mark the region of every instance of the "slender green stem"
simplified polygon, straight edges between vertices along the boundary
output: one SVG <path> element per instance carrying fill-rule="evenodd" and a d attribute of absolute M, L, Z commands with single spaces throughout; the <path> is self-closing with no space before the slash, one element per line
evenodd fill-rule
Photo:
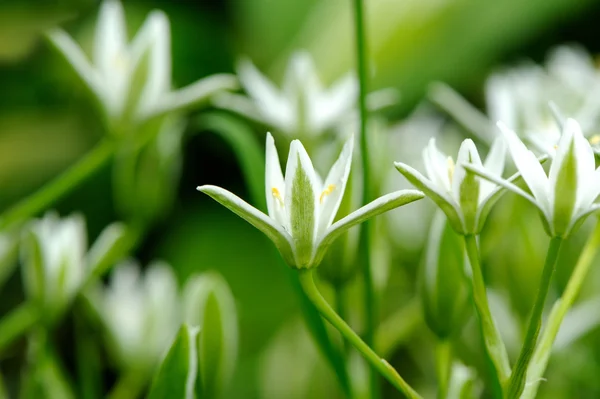
<path fill-rule="evenodd" d="M 575 266 L 571 276 L 561 297 L 555 304 L 552 309 L 541 337 L 527 371 L 528 379 L 532 384 L 526 384 L 522 398 L 534 398 L 537 392 L 538 385 L 546 369 L 551 352 L 552 346 L 557 335 L 560 327 L 565 317 L 578 295 L 588 273 L 590 267 L 600 247 L 600 221 L 598 221 L 592 233 L 588 239 Z"/>
<path fill-rule="evenodd" d="M 124 399 L 137 398 L 144 389 L 148 381 L 147 375 L 143 372 L 138 370 L 130 370 L 121 375 L 119 379 L 105 398 L 110 399 Z"/>
<path fill-rule="evenodd" d="M 507 380 L 510 374 L 510 367 L 508 357 L 504 343 L 494 322 L 489 306 L 481 265 L 478 246 L 475 235 L 464 236 L 467 253 L 472 269 L 472 294 L 482 333 L 486 351 L 494 366 L 499 381 L 502 383 Z"/>
<path fill-rule="evenodd" d="M 394 386 L 408 398 L 413 399 L 421 398 L 421 396 L 408 384 L 386 360 L 379 357 L 337 314 L 320 294 L 314 282 L 313 275 L 313 269 L 301 270 L 299 273 L 299 280 L 307 296 L 325 319 L 329 321 L 364 357 L 372 366 Z"/>
<path fill-rule="evenodd" d="M 108 140 L 104 140 L 82 159 L 73 166 L 43 187 L 32 195 L 27 197 L 3 213 L 0 217 L 0 231 L 21 222 L 45 210 L 87 178 L 109 160 L 114 152 L 116 147 L 115 142 Z"/>
<path fill-rule="evenodd" d="M 366 102 L 367 90 L 367 48 L 364 15 L 364 5 L 363 0 L 353 0 L 357 67 L 359 80 L 359 90 L 358 103 L 360 118 L 360 138 L 361 164 L 363 176 L 363 186 L 362 201 L 364 205 L 371 200 L 372 195 L 370 163 L 368 147 L 367 127 L 368 119 Z M 376 319 L 378 313 L 371 272 L 370 257 L 371 222 L 368 221 L 364 223 L 360 236 L 359 248 L 364 285 L 365 327 L 365 341 L 370 345 L 374 345 Z M 380 390 L 379 383 L 375 370 L 371 369 L 370 379 L 371 395 L 373 399 L 380 397 Z"/>
<path fill-rule="evenodd" d="M 507 396 L 509 398 L 519 398 L 525 387 L 526 377 L 528 367 L 534 352 L 541 327 L 543 311 L 552 276 L 554 271 L 560 249 L 563 239 L 559 237 L 553 237 L 550 242 L 546 258 L 538 291 L 532 311 L 524 342 L 510 379 Z"/>
<path fill-rule="evenodd" d="M 436 348 L 436 370 L 438 381 L 438 399 L 447 399 L 452 361 L 452 346 L 450 341 L 447 339 L 445 340 L 438 340 Z"/>
<path fill-rule="evenodd" d="M 33 304 L 25 302 L 0 320 L 0 352 L 4 351 L 6 347 L 33 327 L 39 319 L 39 313 Z"/>

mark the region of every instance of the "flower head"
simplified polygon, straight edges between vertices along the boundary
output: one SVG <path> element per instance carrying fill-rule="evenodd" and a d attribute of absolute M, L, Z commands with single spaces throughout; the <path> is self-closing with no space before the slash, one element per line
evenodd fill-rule
<path fill-rule="evenodd" d="M 358 83 L 353 74 L 348 74 L 328 88 L 324 88 L 319 78 L 311 56 L 306 52 L 296 52 L 290 60 L 281 89 L 276 87 L 248 60 L 239 61 L 238 74 L 241 82 L 249 97 L 225 93 L 214 98 L 216 105 L 233 110 L 251 119 L 265 124 L 291 137 L 314 137 L 325 131 L 334 127 L 347 118 L 354 110 L 358 91 Z"/>
<path fill-rule="evenodd" d="M 268 216 L 258 210 L 228 191 L 216 186 L 202 186 L 197 189 L 207 194 L 259 229 L 273 241 L 288 264 L 296 268 L 309 268 L 317 266 L 321 261 L 329 245 L 345 230 L 373 216 L 421 198 L 423 193 L 412 190 L 405 190 L 392 193 L 379 198 L 334 223 L 333 222 L 343 197 L 351 165 L 353 137 L 347 141 L 339 157 L 323 182 L 313 167 L 312 162 L 299 140 L 292 141 L 287 162 L 285 177 L 282 172 L 273 138 L 268 133 L 266 147 L 266 167 L 265 176 Z"/>
<path fill-rule="evenodd" d="M 162 11 L 152 11 L 130 44 L 128 38 L 123 7 L 119 1 L 107 0 L 102 3 L 95 32 L 93 53 L 91 63 L 77 43 L 64 30 L 56 29 L 49 33 L 49 38 L 64 56 L 98 99 L 108 119 L 114 123 L 118 123 L 131 120 L 137 122 L 181 108 L 205 99 L 216 92 L 225 89 L 234 89 L 237 85 L 236 79 L 229 75 L 215 75 L 197 82 L 185 88 L 171 91 L 171 75 L 170 30 L 168 17 Z"/>
<path fill-rule="evenodd" d="M 454 229 L 461 234 L 476 234 L 481 230 L 491 206 L 498 198 L 502 192 L 492 184 L 481 181 L 474 176 L 466 173 L 462 163 L 482 164 L 478 151 L 471 139 L 464 140 L 460 148 L 456 162 L 450 157 L 437 150 L 433 137 L 423 152 L 423 156 L 427 177 L 404 163 L 396 162 L 395 166 L 412 184 L 423 191 L 443 210 Z M 493 174 L 502 174 L 504 167 L 506 148 L 502 140 L 496 140 L 489 153 L 484 165 Z"/>
<path fill-rule="evenodd" d="M 513 131 L 500 122 L 498 125 L 506 140 L 513 160 L 529 189 L 531 195 L 510 182 L 491 174 L 475 165 L 466 166 L 469 170 L 490 181 L 506 188 L 522 196 L 534 204 L 541 212 L 545 226 L 549 234 L 554 237 L 565 237 L 584 220 L 586 216 L 598 209 L 600 205 L 593 203 L 600 193 L 600 168 L 595 170 L 595 159 L 590 143 L 584 138 L 579 125 L 574 119 L 568 119 L 563 126 L 562 135 L 556 149 L 556 154 L 550 167 L 548 176 L 538 160 Z"/>

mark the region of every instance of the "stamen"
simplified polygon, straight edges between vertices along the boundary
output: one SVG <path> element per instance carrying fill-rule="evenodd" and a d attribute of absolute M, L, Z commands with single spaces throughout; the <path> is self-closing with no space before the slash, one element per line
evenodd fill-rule
<path fill-rule="evenodd" d="M 597 134 L 593 136 L 589 139 L 589 141 L 591 145 L 595 145 L 600 144 L 600 134 Z"/>
<path fill-rule="evenodd" d="M 284 203 L 279 191 L 277 188 L 273 187 L 272 189 L 272 193 L 273 197 L 275 197 L 279 202 L 281 206 L 284 206 Z"/>
<path fill-rule="evenodd" d="M 330 194 L 335 190 L 336 186 L 333 184 L 329 184 L 325 190 L 321 193 L 319 201 L 322 203 L 324 199 L 324 197 Z"/>
<path fill-rule="evenodd" d="M 448 157 L 447 159 L 448 175 L 450 183 L 452 183 L 455 166 L 454 162 L 452 158 L 453 157 Z"/>

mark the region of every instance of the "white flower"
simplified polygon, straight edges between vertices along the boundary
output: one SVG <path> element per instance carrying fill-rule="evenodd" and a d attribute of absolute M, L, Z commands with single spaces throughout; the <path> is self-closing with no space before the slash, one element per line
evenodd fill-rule
<path fill-rule="evenodd" d="M 323 182 L 314 169 L 311 161 L 300 141 L 294 140 L 291 144 L 284 178 L 272 136 L 268 133 L 266 147 L 266 167 L 265 176 L 268 216 L 251 206 L 235 195 L 219 187 L 211 186 L 202 186 L 197 189 L 207 194 L 263 232 L 275 243 L 288 265 L 297 268 L 309 268 L 317 266 L 321 261 L 329 245 L 343 232 L 369 218 L 423 197 L 422 192 L 411 190 L 398 191 L 379 198 L 334 223 L 333 222 L 343 196 L 350 169 L 353 144 L 353 137 L 347 141 L 338 159 Z"/>
<path fill-rule="evenodd" d="M 475 234 L 479 233 L 492 206 L 503 192 L 488 182 L 482 181 L 467 173 L 461 164 L 466 163 L 482 165 L 477 149 L 471 139 L 464 140 L 459 150 L 456 166 L 452 158 L 439 151 L 435 144 L 435 138 L 431 138 L 429 144 L 423 151 L 423 156 L 427 178 L 413 168 L 403 163 L 396 162 L 395 166 L 411 183 L 424 192 L 444 211 L 454 229 L 461 234 Z M 484 166 L 493 174 L 501 175 L 504 168 L 506 148 L 502 140 L 495 140 Z"/>
<path fill-rule="evenodd" d="M 151 370 L 165 353 L 181 323 L 180 304 L 176 279 L 170 267 L 164 263 L 156 262 L 150 265 L 143 276 L 140 272 L 139 265 L 128 260 L 117 266 L 112 274 L 109 285 L 102 290 L 95 293 L 94 302 L 108 330 L 111 343 L 116 351 L 116 356 L 124 368 L 139 368 Z"/>
<path fill-rule="evenodd" d="M 584 138 L 579 125 L 574 119 L 568 119 L 563 126 L 563 131 L 548 176 L 534 154 L 527 149 L 525 145 L 514 132 L 501 123 L 498 124 L 507 142 L 513 160 L 529 189 L 531 195 L 510 182 L 491 174 L 475 165 L 466 166 L 469 170 L 490 181 L 506 188 L 520 195 L 530 201 L 540 210 L 548 232 L 552 237 L 565 237 L 584 220 L 586 216 L 598 209 L 600 205 L 593 204 L 600 191 L 600 168 L 595 170 L 595 158 L 590 143 Z"/>
<path fill-rule="evenodd" d="M 168 17 L 162 11 L 152 11 L 130 44 L 128 38 L 123 8 L 119 1 L 105 0 L 101 6 L 95 33 L 92 64 L 79 46 L 64 30 L 56 29 L 49 33 L 50 40 L 58 48 L 101 103 L 108 119 L 116 123 L 126 120 L 137 122 L 173 111 L 203 100 L 220 90 L 236 88 L 237 84 L 235 77 L 223 74 L 211 76 L 179 90 L 172 91 L 171 82 L 171 63 L 170 30 Z"/>
<path fill-rule="evenodd" d="M 278 132 L 283 133 L 291 137 L 300 137 L 304 138 L 317 136 L 323 132 L 336 126 L 354 112 L 358 93 L 358 82 L 353 74 L 349 74 L 337 81 L 328 89 L 322 86 L 311 56 L 306 52 L 297 52 L 291 57 L 282 87 L 278 88 L 271 82 L 248 60 L 242 60 L 238 67 L 239 78 L 249 97 L 225 93 L 215 97 L 214 102 L 218 106 L 232 110 L 244 116 L 274 128 Z"/>
<path fill-rule="evenodd" d="M 23 277 L 26 294 L 39 305 L 46 319 L 51 321 L 62 312 L 79 291 L 82 286 L 94 272 L 96 267 L 104 261 L 107 254 L 124 232 L 123 227 L 116 224 L 109 225 L 101 234 L 88 252 L 86 224 L 84 219 L 80 214 L 60 219 L 56 213 L 50 212 L 41 219 L 35 220 L 26 228 L 24 238 L 25 242 L 21 249 L 21 256 L 23 260 Z"/>

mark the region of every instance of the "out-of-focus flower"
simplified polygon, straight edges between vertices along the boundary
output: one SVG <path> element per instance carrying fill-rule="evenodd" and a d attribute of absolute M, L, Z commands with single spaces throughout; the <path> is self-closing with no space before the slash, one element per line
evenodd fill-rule
<path fill-rule="evenodd" d="M 60 219 L 57 214 L 50 212 L 41 219 L 35 220 L 24 230 L 24 244 L 21 249 L 23 279 L 27 296 L 40 308 L 41 313 L 46 321 L 52 322 L 61 314 L 79 291 L 89 274 L 93 272 L 96 265 L 100 263 L 105 255 L 123 232 L 123 229 L 115 224 L 108 226 L 101 234 L 88 252 L 86 227 L 84 218 L 79 215 L 75 215 Z"/>
<path fill-rule="evenodd" d="M 435 144 L 435 138 L 431 138 L 428 146 L 423 151 L 423 156 L 427 178 L 413 168 L 403 163 L 396 162 L 395 166 L 412 184 L 423 191 L 443 210 L 454 229 L 460 234 L 476 234 L 480 232 L 491 207 L 503 192 L 488 182 L 482 182 L 474 176 L 467 173 L 462 163 L 471 163 L 482 166 L 480 157 L 474 143 L 469 139 L 463 141 L 458 154 L 456 166 L 452 158 L 439 151 Z M 504 169 L 506 146 L 500 137 L 494 143 L 484 165 L 486 170 L 495 175 L 501 175 Z"/>
<path fill-rule="evenodd" d="M 296 268 L 312 268 L 320 263 L 328 247 L 341 233 L 371 217 L 424 197 L 421 192 L 413 190 L 398 191 L 379 198 L 332 224 L 342 199 L 350 169 L 353 144 L 353 137 L 347 141 L 338 159 L 332 167 L 324 183 L 315 171 L 311 161 L 300 141 L 296 140 L 292 141 L 287 162 L 285 180 L 281 169 L 277 152 L 272 136 L 268 133 L 266 148 L 266 193 L 269 217 L 228 191 L 216 186 L 202 186 L 198 188 L 260 230 L 273 241 L 289 266 Z"/>
<path fill-rule="evenodd" d="M 162 11 L 152 11 L 130 44 L 128 38 L 123 8 L 120 2 L 115 0 L 105 0 L 101 6 L 95 33 L 93 53 L 91 63 L 77 43 L 63 29 L 55 29 L 49 33 L 49 38 L 72 66 L 99 101 L 112 129 L 119 131 L 119 126 L 129 123 L 136 123 L 177 110 L 205 100 L 216 92 L 226 89 L 235 89 L 238 85 L 235 76 L 224 74 L 214 75 L 192 84 L 184 88 L 173 91 L 171 85 L 171 66 L 170 29 L 168 17 Z"/>
<path fill-rule="evenodd" d="M 469 170 L 490 181 L 514 192 L 533 203 L 541 212 L 543 221 L 548 233 L 554 237 L 566 237 L 591 213 L 600 208 L 594 201 L 600 193 L 600 169 L 595 170 L 595 158 L 590 143 L 584 138 L 579 125 L 574 119 L 569 119 L 564 123 L 562 135 L 557 147 L 555 156 L 552 162 L 548 176 L 534 154 L 527 149 L 525 145 L 516 134 L 502 123 L 498 124 L 507 142 L 513 160 L 532 194 L 530 194 L 511 183 L 483 169 L 477 165 L 470 165 L 466 166 Z"/>
<path fill-rule="evenodd" d="M 151 264 L 142 276 L 139 266 L 130 260 L 117 266 L 113 272 L 108 286 L 101 290 L 95 292 L 94 301 L 106 327 L 115 356 L 124 369 L 144 370 L 150 372 L 165 353 L 181 323 L 180 303 L 175 276 L 168 265 L 158 262 Z"/>
<path fill-rule="evenodd" d="M 306 52 L 297 52 L 291 57 L 281 90 L 271 82 L 247 59 L 243 59 L 238 66 L 238 76 L 249 97 L 228 93 L 224 93 L 214 98 L 215 105 L 235 112 L 273 128 L 278 132 L 293 138 L 308 139 L 317 136 L 348 118 L 355 108 L 358 92 L 358 82 L 353 74 L 348 74 L 328 88 L 323 87 L 310 54 Z"/>
<path fill-rule="evenodd" d="M 239 339 L 237 314 L 234 297 L 226 281 L 218 273 L 208 272 L 190 278 L 186 284 L 183 293 L 184 320 L 191 326 L 198 326 L 199 330 L 197 350 L 199 373 L 197 383 L 197 397 L 214 397 L 219 395 L 231 380 L 236 365 Z"/>
<path fill-rule="evenodd" d="M 548 103 L 554 104 L 568 115 L 579 121 L 585 132 L 597 133 L 600 126 L 600 74 L 591 56 L 584 50 L 577 47 L 561 46 L 551 52 L 544 67 L 529 63 L 497 72 L 489 77 L 485 86 L 486 109 L 487 117 L 481 114 L 448 86 L 437 84 L 431 88 L 431 96 L 433 100 L 474 133 L 490 143 L 498 133 L 495 123 L 501 121 L 520 134 L 522 139 L 540 153 L 553 155 L 561 133 L 560 127 L 555 121 L 556 117 Z"/>

